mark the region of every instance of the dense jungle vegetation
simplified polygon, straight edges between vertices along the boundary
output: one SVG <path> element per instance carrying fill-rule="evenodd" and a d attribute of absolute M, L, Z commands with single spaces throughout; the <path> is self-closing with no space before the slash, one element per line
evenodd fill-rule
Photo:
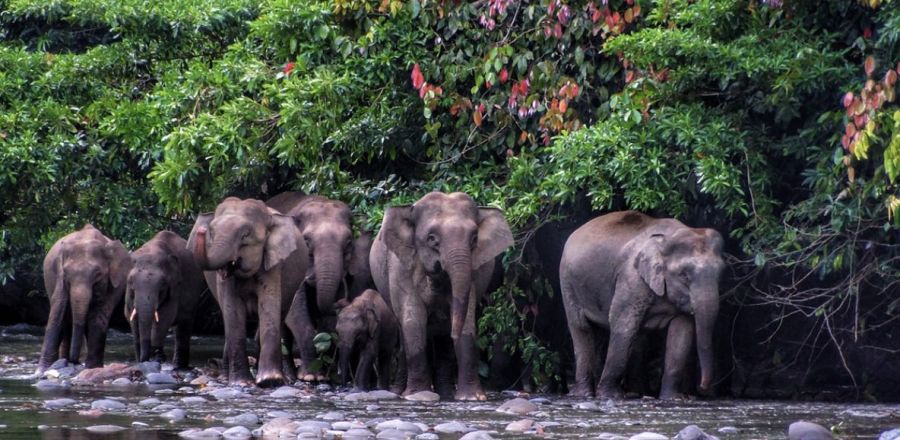
<path fill-rule="evenodd" d="M 194 0 L 0 0 L 0 283 L 20 283 L 41 296 L 40 262 L 53 241 L 88 221 L 133 249 L 162 228 L 187 233 L 196 213 L 209 210 L 226 194 L 263 198 L 291 188 L 344 200 L 354 208 L 358 225 L 377 230 L 384 205 L 412 202 L 429 190 L 466 191 L 482 204 L 504 208 L 519 245 L 506 255 L 506 283 L 490 299 L 480 322 L 483 347 L 497 339 L 532 365 L 538 383 L 560 376 L 559 357 L 533 330 L 537 298 L 554 294 L 528 257 L 530 240 L 543 224 L 581 220 L 608 210 L 635 209 L 718 229 L 727 237 L 730 268 L 722 298 L 736 310 L 760 308 L 749 325 L 737 325 L 739 312 L 721 318 L 732 333 L 751 327 L 760 341 L 785 336 L 788 342 L 759 349 L 759 368 L 777 371 L 792 365 L 809 371 L 816 362 L 835 363 L 844 382 L 867 397 L 877 397 L 872 356 L 898 354 L 900 306 L 900 107 L 896 99 L 900 57 L 900 4 L 895 0 L 477 0 Z M 734 354 L 731 372 L 740 370 L 740 356 Z"/>

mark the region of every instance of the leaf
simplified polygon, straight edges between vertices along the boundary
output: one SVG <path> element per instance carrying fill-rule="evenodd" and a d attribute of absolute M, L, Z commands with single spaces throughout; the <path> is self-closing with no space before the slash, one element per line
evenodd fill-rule
<path fill-rule="evenodd" d="M 847 92 L 844 96 L 842 102 L 844 107 L 847 108 L 852 104 L 854 99 L 854 95 L 853 92 Z"/>
<path fill-rule="evenodd" d="M 411 74 L 411 78 L 413 85 L 413 87 L 417 90 L 421 89 L 425 81 L 423 75 L 421 71 L 418 63 L 415 63 Z"/>
<path fill-rule="evenodd" d="M 420 0 L 412 0 L 410 3 L 410 9 L 412 14 L 412 18 L 416 18 L 419 14 L 421 9 L 421 5 L 419 1 Z"/>
<path fill-rule="evenodd" d="M 866 59 L 864 65 L 865 71 L 867 75 L 867 76 L 871 77 L 874 71 L 875 67 L 875 62 L 874 57 L 870 55 Z"/>

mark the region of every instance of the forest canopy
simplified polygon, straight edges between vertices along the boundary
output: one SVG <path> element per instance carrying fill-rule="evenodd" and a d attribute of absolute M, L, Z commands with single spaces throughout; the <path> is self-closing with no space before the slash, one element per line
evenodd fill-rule
<path fill-rule="evenodd" d="M 496 295 L 531 296 L 547 292 L 522 292 L 513 280 L 529 263 L 519 257 L 534 231 L 547 222 L 618 209 L 635 209 L 723 231 L 731 258 L 731 301 L 743 304 L 777 304 L 783 316 L 800 315 L 827 331 L 826 344 L 844 348 L 895 322 L 900 313 L 898 231 L 900 227 L 900 110 L 896 98 L 900 59 L 900 5 L 895 0 L 829 1 L 753 0 L 482 0 L 473 2 L 445 0 L 196 0 L 0 0 L 0 237 L 0 283 L 22 278 L 37 287 L 41 258 L 56 239 L 89 221 L 133 250 L 161 228 L 187 232 L 196 213 L 211 210 L 224 195 L 265 198 L 284 190 L 300 190 L 343 200 L 353 208 L 359 225 L 377 230 L 385 205 L 411 202 L 430 190 L 465 191 L 480 203 L 503 208 L 519 242 L 507 257 L 507 286 Z M 552 373 L 553 355 L 520 328 L 527 313 L 500 302 L 486 312 L 485 328 L 519 335 L 517 347 Z"/>

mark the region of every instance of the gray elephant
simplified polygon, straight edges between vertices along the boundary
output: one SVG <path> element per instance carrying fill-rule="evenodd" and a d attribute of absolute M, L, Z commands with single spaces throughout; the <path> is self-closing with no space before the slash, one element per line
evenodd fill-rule
<path fill-rule="evenodd" d="M 307 368 L 315 358 L 313 339 L 317 332 L 329 332 L 334 330 L 336 318 L 335 303 L 342 298 L 348 301 L 353 300 L 354 294 L 349 288 L 364 290 L 372 285 L 368 264 L 368 255 L 372 239 L 364 233 L 354 241 L 350 209 L 345 203 L 314 195 L 308 195 L 298 192 L 284 192 L 268 200 L 267 205 L 291 217 L 294 221 L 303 239 L 297 250 L 307 255 L 308 261 L 300 291 L 293 300 L 286 324 L 295 335 L 302 362 L 301 379 L 311 380 L 316 377 L 307 373 Z"/>
<path fill-rule="evenodd" d="M 388 389 L 391 385 L 391 365 L 400 343 L 400 332 L 399 325 L 393 312 L 377 291 L 369 289 L 365 291 L 339 312 L 336 329 L 338 335 L 339 361 L 342 385 L 350 381 L 351 369 L 355 364 L 355 372 L 353 376 L 355 389 L 368 390 L 371 386 L 370 374 L 375 366 L 379 389 Z"/>
<path fill-rule="evenodd" d="M 640 330 L 667 329 L 666 351 L 660 398 L 667 399 L 678 397 L 686 363 L 695 339 L 701 368 L 700 390 L 708 390 L 713 378 L 713 329 L 719 306 L 719 278 L 724 266 L 722 255 L 723 240 L 716 230 L 691 228 L 674 219 L 656 219 L 634 211 L 612 213 L 595 218 L 575 231 L 567 241 L 560 264 L 561 291 L 575 351 L 576 365 L 576 382 L 571 391 L 572 395 L 622 398 L 620 383 L 635 339 Z M 600 328 L 609 331 L 608 349 L 602 372 L 597 382 L 600 365 L 596 352 Z"/>
<path fill-rule="evenodd" d="M 50 311 L 37 372 L 42 372 L 58 358 L 64 358 L 73 363 L 79 363 L 83 342 L 87 342 L 86 368 L 102 367 L 109 321 L 116 306 L 122 298 L 125 291 L 127 275 L 131 267 L 131 260 L 128 252 L 121 242 L 109 239 L 93 226 L 87 223 L 81 230 L 69 234 L 57 241 L 51 248 L 43 262 L 44 283 L 50 300 Z"/>
<path fill-rule="evenodd" d="M 501 211 L 493 208 L 478 207 L 472 198 L 463 193 L 431 192 L 411 206 L 390 207 L 386 210 L 381 230 L 377 235 L 370 254 L 370 264 L 374 281 L 380 293 L 388 299 L 401 325 L 407 372 L 405 395 L 431 389 L 433 381 L 426 354 L 426 344 L 432 344 L 432 351 L 438 355 L 447 355 L 448 359 L 435 362 L 437 378 L 434 389 L 445 398 L 454 395 L 452 373 L 454 353 L 457 366 L 455 398 L 461 400 L 483 400 L 485 396 L 477 374 L 476 315 L 477 300 L 486 292 L 494 269 L 495 258 L 513 244 L 513 237 Z"/>
<path fill-rule="evenodd" d="M 248 315 L 258 314 L 258 334 L 260 346 L 256 384 L 262 387 L 284 385 L 285 375 L 294 376 L 292 361 L 282 363 L 281 338 L 290 339 L 291 335 L 281 330 L 294 294 L 301 283 L 307 262 L 307 253 L 297 251 L 304 245 L 301 236 L 292 219 L 265 205 L 261 200 L 228 197 L 218 205 L 215 212 L 199 215 L 188 241 L 196 263 L 203 270 L 208 286 L 222 309 L 226 340 L 224 361 L 228 371 L 228 381 L 233 384 L 247 384 L 253 381 L 249 370 L 246 346 L 246 327 Z"/>
<path fill-rule="evenodd" d="M 154 359 L 160 362 L 166 360 L 163 347 L 168 330 L 175 325 L 175 342 L 174 363 L 178 369 L 188 368 L 190 356 L 190 340 L 195 314 L 200 297 L 206 287 L 202 272 L 194 261 L 192 253 L 187 247 L 187 241 L 171 231 L 161 231 L 132 254 L 133 267 L 128 275 L 124 311 L 132 329 L 136 361 L 142 362 Z"/>

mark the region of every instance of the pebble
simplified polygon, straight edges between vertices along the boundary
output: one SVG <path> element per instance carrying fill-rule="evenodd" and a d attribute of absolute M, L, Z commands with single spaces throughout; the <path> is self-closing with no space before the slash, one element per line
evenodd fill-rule
<path fill-rule="evenodd" d="M 193 428 L 183 431 L 179 432 L 178 435 L 180 438 L 193 439 L 216 439 L 222 437 L 221 433 L 215 430 L 211 429 L 205 429 Z"/>
<path fill-rule="evenodd" d="M 123 378 L 118 378 L 112 381 L 111 384 L 113 385 L 120 386 L 131 385 L 132 381 L 128 378 L 122 377 Z"/>
<path fill-rule="evenodd" d="M 161 371 L 161 366 L 159 362 L 153 361 L 145 361 L 147 362 L 142 362 L 137 365 L 137 368 L 141 370 L 142 373 L 146 376 L 152 373 L 157 373 Z"/>
<path fill-rule="evenodd" d="M 360 422 L 354 421 L 338 421 L 333 423 L 332 424 L 332 429 L 338 431 L 348 431 L 354 429 L 366 429 L 367 427 L 366 425 Z"/>
<path fill-rule="evenodd" d="M 300 433 L 322 434 L 327 431 L 331 430 L 331 424 L 326 422 L 311 420 L 307 420 L 305 421 L 297 422 L 297 427 L 295 432 Z"/>
<path fill-rule="evenodd" d="M 375 434 L 370 431 L 366 429 L 354 428 L 341 433 L 340 438 L 345 439 L 371 439 L 375 438 Z"/>
<path fill-rule="evenodd" d="M 502 404 L 496 411 L 509 414 L 518 415 L 524 415 L 538 410 L 538 406 L 522 398 L 514 398 Z"/>
<path fill-rule="evenodd" d="M 155 398 L 148 398 L 142 400 L 138 402 L 138 405 L 144 407 L 150 407 L 159 405 L 161 402 L 159 399 Z"/>
<path fill-rule="evenodd" d="M 205 385 L 209 383 L 210 381 L 209 377 L 205 375 L 202 375 L 188 382 L 192 385 Z"/>
<path fill-rule="evenodd" d="M 116 400 L 106 399 L 100 399 L 102 400 L 97 400 L 91 403 L 91 408 L 99 410 L 121 410 L 126 408 L 128 406 L 126 404 Z"/>
<path fill-rule="evenodd" d="M 273 437 L 286 436 L 296 434 L 299 423 L 287 418 L 283 418 L 279 417 L 271 420 L 261 427 L 258 435 L 254 432 L 254 436 L 259 436 L 264 437 L 269 436 Z"/>
<path fill-rule="evenodd" d="M 595 403 L 587 401 L 589 402 L 580 402 L 573 404 L 573 408 L 580 410 L 601 411 L 601 407 Z"/>
<path fill-rule="evenodd" d="M 41 390 L 59 389 L 70 388 L 71 384 L 67 381 L 63 381 L 44 379 L 45 380 L 40 380 L 36 383 L 33 386 Z"/>
<path fill-rule="evenodd" d="M 879 437 L 878 436 L 878 440 L 896 440 L 900 439 L 900 428 L 897 428 L 881 433 Z"/>
<path fill-rule="evenodd" d="M 328 412 L 316 415 L 316 419 L 318 419 L 332 422 L 346 419 L 344 413 L 335 411 Z"/>
<path fill-rule="evenodd" d="M 169 404 L 159 404 L 151 409 L 151 411 L 156 412 L 163 412 L 171 410 L 177 408 L 175 405 Z"/>
<path fill-rule="evenodd" d="M 223 437 L 227 439 L 248 439 L 252 437 L 251 431 L 247 428 L 243 426 L 235 426 L 228 429 L 223 432 Z"/>
<path fill-rule="evenodd" d="M 476 430 L 461 422 L 457 421 L 452 421 L 439 424 L 434 427 L 434 431 L 439 434 L 464 434 Z"/>
<path fill-rule="evenodd" d="M 549 399 L 541 397 L 537 397 L 539 398 L 533 398 L 529 399 L 529 401 L 535 404 L 540 405 L 548 405 L 552 403 Z"/>
<path fill-rule="evenodd" d="M 160 414 L 160 417 L 167 419 L 171 422 L 177 422 L 186 419 L 186 412 L 178 407 L 174 409 L 170 410 Z"/>
<path fill-rule="evenodd" d="M 87 431 L 92 433 L 107 434 L 119 432 L 126 430 L 127 428 L 115 425 L 96 425 L 94 426 L 90 426 L 86 428 Z"/>
<path fill-rule="evenodd" d="M 159 389 L 154 391 L 154 394 L 161 395 L 170 395 L 175 393 L 175 391 L 171 389 Z"/>
<path fill-rule="evenodd" d="M 672 440 L 719 440 L 718 437 L 710 435 L 701 430 L 698 426 L 694 425 L 689 425 L 681 430 Z"/>
<path fill-rule="evenodd" d="M 131 426 L 138 428 L 148 428 L 149 426 L 149 424 L 142 422 L 137 421 L 133 421 L 131 424 Z"/>
<path fill-rule="evenodd" d="M 602 433 L 598 435 L 597 439 L 600 440 L 628 440 L 628 437 L 612 433 Z"/>
<path fill-rule="evenodd" d="M 382 408 L 378 405 L 373 405 L 375 404 L 371 405 L 368 405 L 365 407 L 366 411 L 371 412 L 378 411 Z"/>
<path fill-rule="evenodd" d="M 225 418 L 223 422 L 227 425 L 232 426 L 238 425 L 239 426 L 254 426 L 259 424 L 259 418 L 256 414 L 250 413 L 244 413 L 239 415 Z"/>
<path fill-rule="evenodd" d="M 53 362 L 48 368 L 49 369 L 58 369 L 66 367 L 69 365 L 67 359 L 63 358 L 60 358 Z"/>
<path fill-rule="evenodd" d="M 74 399 L 66 398 L 60 398 L 58 399 L 48 400 L 44 402 L 44 407 L 48 409 L 58 409 L 70 406 L 78 402 Z"/>
<path fill-rule="evenodd" d="M 434 402 L 440 400 L 440 396 L 436 393 L 429 391 L 422 391 L 405 396 L 404 399 L 408 401 L 425 402 Z"/>
<path fill-rule="evenodd" d="M 639 434 L 631 436 L 628 440 L 669 440 L 669 437 L 661 434 L 650 432 L 644 432 Z"/>
<path fill-rule="evenodd" d="M 379 423 L 375 426 L 375 430 L 380 432 L 381 431 L 388 430 L 392 429 L 411 433 L 415 435 L 422 433 L 423 429 L 419 426 L 413 423 L 404 421 L 397 419 L 393 419 L 395 420 L 390 420 Z"/>
<path fill-rule="evenodd" d="M 320 393 L 324 392 L 328 392 L 332 390 L 332 389 L 331 385 L 322 383 L 316 386 L 316 391 L 320 392 Z"/>
<path fill-rule="evenodd" d="M 424 434 L 420 434 L 415 437 L 416 440 L 439 440 L 439 436 L 437 434 L 431 433 L 422 433 Z"/>
<path fill-rule="evenodd" d="M 473 431 L 462 436 L 459 440 L 493 440 L 493 437 L 486 431 Z"/>
<path fill-rule="evenodd" d="M 739 432 L 739 431 L 736 427 L 730 426 L 725 426 L 717 429 L 718 432 L 725 434 L 735 434 Z"/>
<path fill-rule="evenodd" d="M 530 419 L 523 419 L 521 420 L 515 421 L 508 424 L 505 429 L 506 431 L 515 432 L 524 432 L 530 430 L 534 424 L 534 420 Z"/>
<path fill-rule="evenodd" d="M 390 400 L 399 399 L 398 395 L 389 391 L 383 390 L 376 390 L 368 392 L 362 392 L 350 393 L 344 396 L 342 400 L 349 401 L 367 401 Z"/>
<path fill-rule="evenodd" d="M 788 436 L 789 440 L 829 440 L 834 438 L 831 433 L 827 428 L 815 423 L 804 421 L 800 421 L 790 424 L 788 431 Z"/>
<path fill-rule="evenodd" d="M 272 398 L 281 399 L 286 398 L 295 397 L 299 394 L 299 390 L 290 386 L 282 386 L 267 395 Z"/>
<path fill-rule="evenodd" d="M 285 411 L 275 410 L 276 411 L 271 411 L 267 413 L 267 417 L 274 418 L 292 418 L 293 414 Z"/>
<path fill-rule="evenodd" d="M 146 375 L 147 379 L 147 384 L 176 384 L 177 382 L 175 378 L 171 374 L 165 373 L 150 373 Z"/>
<path fill-rule="evenodd" d="M 208 403 L 209 401 L 202 397 L 196 396 L 191 396 L 187 397 L 181 398 L 181 402 L 187 405 L 191 405 L 202 404 Z"/>
<path fill-rule="evenodd" d="M 399 440 L 413 439 L 417 435 L 411 432 L 398 430 L 394 429 L 387 429 L 378 433 L 375 439 Z"/>
<path fill-rule="evenodd" d="M 222 401 L 225 400 L 240 399 L 252 397 L 250 395 L 239 390 L 231 388 L 222 388 L 213 390 L 209 394 L 218 400 Z"/>

